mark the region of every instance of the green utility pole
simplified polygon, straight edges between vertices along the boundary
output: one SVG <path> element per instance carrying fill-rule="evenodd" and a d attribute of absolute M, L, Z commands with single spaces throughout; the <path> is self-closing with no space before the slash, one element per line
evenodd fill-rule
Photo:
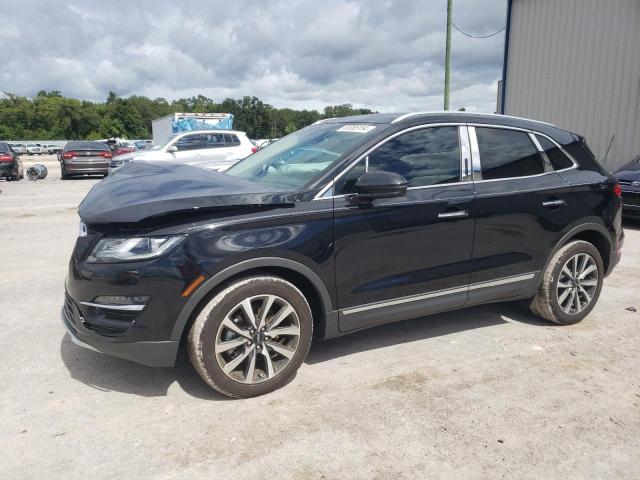
<path fill-rule="evenodd" d="M 447 17 L 446 40 L 445 67 L 445 75 L 444 98 L 444 111 L 449 110 L 450 82 L 450 72 L 451 50 L 451 39 L 452 17 L 452 8 L 453 0 L 447 0 Z"/>

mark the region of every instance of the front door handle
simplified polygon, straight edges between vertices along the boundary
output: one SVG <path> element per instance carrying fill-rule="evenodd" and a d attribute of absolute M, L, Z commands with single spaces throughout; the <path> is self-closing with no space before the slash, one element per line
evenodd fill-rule
<path fill-rule="evenodd" d="M 557 208 L 566 205 L 566 202 L 563 200 L 546 200 L 548 201 L 543 201 L 542 204 L 544 207 L 551 208 Z"/>
<path fill-rule="evenodd" d="M 438 214 L 438 218 L 443 219 L 447 219 L 466 218 L 468 215 L 468 211 L 464 210 L 460 210 L 460 211 L 447 212 L 443 212 Z"/>

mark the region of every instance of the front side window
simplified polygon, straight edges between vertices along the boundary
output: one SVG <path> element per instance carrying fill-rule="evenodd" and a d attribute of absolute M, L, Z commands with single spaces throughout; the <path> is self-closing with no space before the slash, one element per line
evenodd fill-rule
<path fill-rule="evenodd" d="M 388 141 L 370 154 L 368 162 L 368 171 L 385 171 L 399 174 L 406 178 L 409 187 L 417 187 L 456 182 L 460 181 L 460 149 L 457 127 L 433 127 L 413 131 L 403 134 Z"/>
<path fill-rule="evenodd" d="M 230 175 L 242 178 L 278 190 L 288 190 L 297 189 L 317 179 L 333 165 L 354 149 L 363 144 L 382 127 L 369 124 L 324 123 L 306 127 L 264 147 L 224 172 Z"/>
<path fill-rule="evenodd" d="M 544 162 L 537 149 L 526 132 L 496 128 L 476 127 L 476 133 L 480 155 L 483 179 L 501 179 L 534 175 L 544 173 Z"/>
<path fill-rule="evenodd" d="M 192 150 L 199 149 L 203 148 L 202 143 L 202 139 L 200 134 L 194 134 L 192 135 L 187 135 L 182 137 L 176 141 L 175 145 L 179 151 L 187 151 Z"/>
<path fill-rule="evenodd" d="M 561 149 L 547 138 L 540 135 L 536 135 L 537 139 L 548 158 L 551 164 L 555 170 L 561 170 L 567 168 L 573 167 L 573 162 L 563 153 Z"/>
<path fill-rule="evenodd" d="M 355 193 L 355 184 L 359 177 L 367 171 L 383 171 L 400 174 L 407 180 L 409 187 L 417 187 L 451 183 L 460 181 L 460 147 L 457 127 L 431 127 L 417 130 L 400 135 L 388 141 L 369 154 L 367 162 L 364 158 L 336 181 L 334 191 L 336 195 Z"/>

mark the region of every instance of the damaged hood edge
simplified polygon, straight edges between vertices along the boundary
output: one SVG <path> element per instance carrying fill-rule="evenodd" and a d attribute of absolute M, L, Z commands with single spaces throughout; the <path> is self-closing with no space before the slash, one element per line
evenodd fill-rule
<path fill-rule="evenodd" d="M 256 206 L 289 206 L 293 203 L 290 196 L 277 191 L 268 191 L 268 187 L 261 186 L 239 178 L 189 165 L 164 162 L 131 162 L 93 187 L 79 206 L 78 211 L 81 220 L 87 224 L 124 223 L 133 223 L 178 212 L 194 212 L 211 209 L 220 210 Z"/>

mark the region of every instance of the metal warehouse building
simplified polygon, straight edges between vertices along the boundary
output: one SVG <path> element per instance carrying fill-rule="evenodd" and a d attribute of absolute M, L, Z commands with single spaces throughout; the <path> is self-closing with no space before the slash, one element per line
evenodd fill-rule
<path fill-rule="evenodd" d="M 498 101 L 498 110 L 504 114 L 528 117 L 552 123 L 585 136 L 595 154 L 602 161 L 607 154 L 605 168 L 613 171 L 640 153 L 640 0 L 509 0 L 508 7 L 504 70 Z"/>

